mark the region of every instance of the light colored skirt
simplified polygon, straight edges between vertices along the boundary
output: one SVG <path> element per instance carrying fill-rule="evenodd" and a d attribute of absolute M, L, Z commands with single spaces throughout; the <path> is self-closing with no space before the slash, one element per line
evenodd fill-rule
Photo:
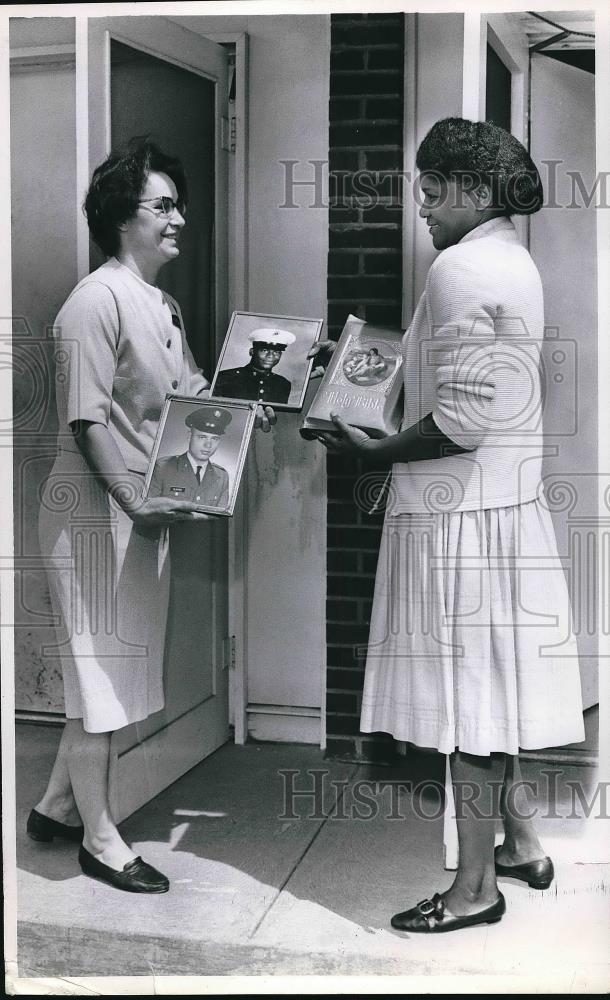
<path fill-rule="evenodd" d="M 65 452 L 58 457 L 44 487 L 39 523 L 41 551 L 45 560 L 53 609 L 56 617 L 57 655 L 62 667 L 67 718 L 82 718 L 86 732 L 108 732 L 142 720 L 163 707 L 163 656 L 169 592 L 169 563 L 157 537 L 146 537 L 134 530 L 133 523 L 98 484 L 81 455 Z M 141 488 L 141 478 L 134 474 L 134 488 Z"/>
<path fill-rule="evenodd" d="M 515 755 L 519 750 L 561 745 L 584 740 L 579 668 L 566 583 L 559 557 L 550 513 L 540 499 L 510 507 L 458 513 L 386 515 L 377 571 L 360 725 L 363 732 L 388 732 L 397 739 L 450 754 L 456 748 L 470 754 L 486 756 L 495 751 Z"/>

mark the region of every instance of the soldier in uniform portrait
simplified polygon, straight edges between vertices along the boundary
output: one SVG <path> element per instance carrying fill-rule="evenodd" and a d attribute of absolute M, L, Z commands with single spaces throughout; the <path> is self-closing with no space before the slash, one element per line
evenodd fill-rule
<path fill-rule="evenodd" d="M 254 400 L 267 403 L 287 403 L 292 386 L 289 380 L 273 372 L 286 348 L 294 342 L 296 338 L 291 332 L 274 328 L 259 328 L 251 332 L 247 338 L 253 343 L 249 351 L 251 361 L 241 368 L 229 369 L 219 372 L 214 387 L 214 395 L 243 400 Z"/>
<path fill-rule="evenodd" d="M 149 491 L 150 495 L 173 497 L 208 506 L 223 508 L 227 506 L 229 498 L 229 477 L 225 468 L 211 462 L 211 457 L 218 447 L 221 438 L 232 418 L 231 412 L 223 408 L 211 405 L 199 407 L 187 415 L 184 422 L 190 430 L 188 449 L 185 453 L 160 459 L 156 462 Z"/>

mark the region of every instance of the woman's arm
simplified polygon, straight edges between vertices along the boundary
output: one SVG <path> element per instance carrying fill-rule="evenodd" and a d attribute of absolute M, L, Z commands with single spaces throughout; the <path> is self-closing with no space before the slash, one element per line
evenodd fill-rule
<path fill-rule="evenodd" d="M 494 286 L 485 270 L 457 252 L 445 251 L 431 266 L 426 285 L 427 307 L 430 338 L 425 347 L 436 382 L 436 401 L 432 411 L 415 424 L 397 434 L 376 441 L 332 414 L 337 432 L 318 436 L 330 451 L 354 455 L 376 463 L 385 463 L 423 461 L 471 451 L 480 445 L 485 435 L 495 394 L 495 379 L 493 357 L 496 312 Z"/>
<path fill-rule="evenodd" d="M 416 424 L 397 434 L 378 439 L 370 438 L 365 432 L 353 427 L 334 414 L 331 416 L 338 432 L 332 433 L 319 432 L 319 438 L 330 452 L 340 454 L 351 454 L 375 465 L 391 465 L 396 462 L 410 462 L 441 458 L 448 455 L 462 453 L 469 450 L 458 445 L 444 434 L 436 425 L 431 413 Z"/>

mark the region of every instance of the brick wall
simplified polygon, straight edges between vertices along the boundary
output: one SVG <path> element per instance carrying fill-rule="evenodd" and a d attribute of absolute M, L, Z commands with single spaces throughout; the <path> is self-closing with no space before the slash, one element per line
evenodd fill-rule
<path fill-rule="evenodd" d="M 328 321 L 329 336 L 336 340 L 350 311 L 368 321 L 397 326 L 401 324 L 401 297 L 402 201 L 399 183 L 402 169 L 404 24 L 402 14 L 343 15 L 331 17 L 329 194 Z M 366 647 L 382 518 L 364 513 L 355 499 L 362 492 L 357 483 L 364 470 L 345 460 L 328 455 L 327 696 L 327 755 L 358 760 L 382 760 L 392 755 L 394 741 L 385 734 L 359 735 L 359 719 L 364 663 L 357 646 Z M 379 470 L 380 482 L 386 476 Z"/>

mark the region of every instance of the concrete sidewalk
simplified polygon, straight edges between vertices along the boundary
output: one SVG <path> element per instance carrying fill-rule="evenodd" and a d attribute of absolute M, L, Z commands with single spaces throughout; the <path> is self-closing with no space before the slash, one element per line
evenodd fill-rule
<path fill-rule="evenodd" d="M 556 862 L 557 877 L 550 890 L 541 893 L 513 880 L 502 881 L 508 912 L 500 923 L 440 936 L 401 935 L 389 928 L 390 915 L 451 884 L 453 875 L 442 864 L 442 818 L 438 788 L 444 777 L 443 757 L 413 752 L 398 770 L 325 761 L 317 748 L 291 745 L 226 745 L 121 825 L 125 837 L 142 856 L 171 877 L 170 893 L 152 897 L 122 893 L 81 874 L 74 844 L 35 845 L 25 836 L 25 818 L 46 782 L 60 733 L 57 728 L 22 724 L 17 727 L 19 903 L 19 976 L 281 975 L 494 975 L 503 986 L 510 982 L 547 987 L 548 992 L 605 992 L 609 984 L 610 876 L 608 864 L 574 864 L 583 824 L 579 819 L 541 819 L 546 847 Z M 560 767 L 556 814 L 569 813 L 566 779 L 592 780 L 593 769 Z M 285 805 L 285 787 L 311 793 Z M 413 793 L 399 784 L 411 780 L 417 788 Z"/>

